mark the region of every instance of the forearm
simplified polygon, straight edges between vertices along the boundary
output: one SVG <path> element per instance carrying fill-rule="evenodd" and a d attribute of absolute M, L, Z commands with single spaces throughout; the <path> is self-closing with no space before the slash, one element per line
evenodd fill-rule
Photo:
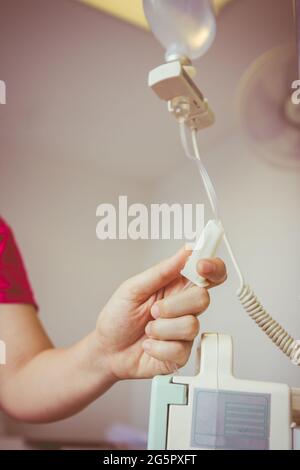
<path fill-rule="evenodd" d="M 2 387 L 0 397 L 1 405 L 6 412 L 17 419 L 28 422 L 48 422 L 66 418 L 81 410 L 111 387 L 116 380 L 110 371 L 109 362 L 100 344 L 95 331 L 78 343 L 67 349 L 49 349 L 42 351 L 9 376 Z"/>

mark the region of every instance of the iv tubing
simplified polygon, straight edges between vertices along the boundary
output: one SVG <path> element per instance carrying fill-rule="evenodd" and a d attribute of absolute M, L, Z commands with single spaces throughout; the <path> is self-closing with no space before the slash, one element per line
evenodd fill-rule
<path fill-rule="evenodd" d="M 196 130 L 192 130 L 192 136 L 193 146 L 195 154 L 195 158 L 197 159 L 197 163 L 198 169 L 204 183 L 209 200 L 216 220 L 219 220 L 218 200 L 216 194 L 213 184 L 203 164 L 200 154 L 198 146 L 197 138 L 197 134 Z M 224 241 L 238 276 L 240 284 L 241 289 L 244 285 L 244 281 L 242 273 L 234 254 L 226 234 L 224 230 Z"/>

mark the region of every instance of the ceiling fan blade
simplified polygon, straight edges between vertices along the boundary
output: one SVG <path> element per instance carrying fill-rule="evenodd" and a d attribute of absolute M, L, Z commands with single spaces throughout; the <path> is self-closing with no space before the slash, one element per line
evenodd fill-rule
<path fill-rule="evenodd" d="M 287 113 L 287 105 L 291 100 L 291 84 L 294 80 L 297 73 L 297 65 L 295 45 L 293 47 L 285 46 L 274 49 L 260 56 L 250 67 L 242 79 L 239 90 L 238 97 L 239 114 L 242 128 L 255 154 L 262 157 L 270 163 L 292 168 L 300 168 L 300 128 L 295 120 L 290 119 Z"/>

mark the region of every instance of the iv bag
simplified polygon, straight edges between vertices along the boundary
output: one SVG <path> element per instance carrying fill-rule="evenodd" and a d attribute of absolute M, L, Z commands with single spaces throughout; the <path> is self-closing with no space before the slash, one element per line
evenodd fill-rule
<path fill-rule="evenodd" d="M 211 45 L 215 37 L 216 31 L 216 20 L 210 0 L 143 0 L 144 4 L 144 9 L 146 17 L 154 34 L 159 41 L 166 49 L 166 60 L 175 60 L 185 56 L 191 60 L 196 59 L 205 54 Z"/>

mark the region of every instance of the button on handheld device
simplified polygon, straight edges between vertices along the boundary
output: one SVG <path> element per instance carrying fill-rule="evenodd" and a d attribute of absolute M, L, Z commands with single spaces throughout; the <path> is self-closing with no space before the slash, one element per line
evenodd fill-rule
<path fill-rule="evenodd" d="M 197 271 L 197 266 L 198 262 L 202 259 L 215 257 L 215 255 L 222 239 L 224 231 L 219 221 L 214 220 L 210 220 L 202 232 L 200 237 L 192 253 L 188 259 L 184 267 L 181 272 L 184 277 L 194 284 L 200 287 L 207 287 L 209 284 L 206 279 L 200 276 Z"/>

